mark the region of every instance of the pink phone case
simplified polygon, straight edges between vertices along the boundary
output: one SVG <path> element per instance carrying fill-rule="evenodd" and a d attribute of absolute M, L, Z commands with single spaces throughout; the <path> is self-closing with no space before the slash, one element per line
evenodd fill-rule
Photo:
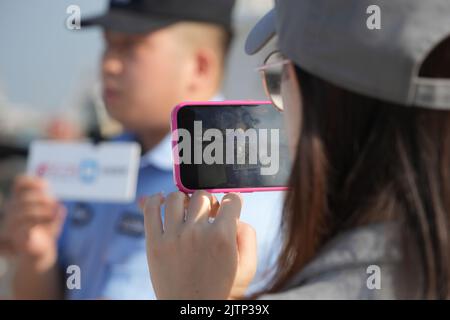
<path fill-rule="evenodd" d="M 193 193 L 196 191 L 185 187 L 182 183 L 180 175 L 180 169 L 178 155 L 178 141 L 173 139 L 174 137 L 173 132 L 178 129 L 177 120 L 178 113 L 181 108 L 188 106 L 209 105 L 213 106 L 218 105 L 225 106 L 254 105 L 273 104 L 269 101 L 243 100 L 232 100 L 234 101 L 206 102 L 185 102 L 178 105 L 174 108 L 171 114 L 172 145 L 174 164 L 174 182 L 180 191 L 186 193 Z M 207 189 L 205 190 L 211 193 L 228 193 L 232 192 L 249 193 L 256 192 L 279 191 L 284 191 L 289 189 L 286 187 L 259 187 L 257 188 L 235 188 L 213 189 Z"/>

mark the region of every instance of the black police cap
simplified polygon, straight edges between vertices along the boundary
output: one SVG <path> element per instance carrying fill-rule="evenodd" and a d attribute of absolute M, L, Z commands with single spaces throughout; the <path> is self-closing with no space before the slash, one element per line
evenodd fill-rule
<path fill-rule="evenodd" d="M 212 23 L 223 27 L 230 32 L 232 31 L 232 11 L 236 0 L 110 0 L 109 10 L 105 14 L 81 20 L 82 26 L 100 26 L 108 30 L 126 33 L 146 33 L 151 32 L 181 21 L 188 21 Z"/>

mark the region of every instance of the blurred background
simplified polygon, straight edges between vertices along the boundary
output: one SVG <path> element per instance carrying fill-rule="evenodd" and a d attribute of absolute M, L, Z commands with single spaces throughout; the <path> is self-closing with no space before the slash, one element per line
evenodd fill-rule
<path fill-rule="evenodd" d="M 1 0 L 0 5 L 0 40 L 1 44 L 0 57 L 0 299 L 8 299 L 10 281 L 13 264 L 8 257 L 10 249 L 7 242 L 2 239 L 2 211 L 11 181 L 16 174 L 22 172 L 25 168 L 28 145 L 32 140 L 41 138 L 72 139 L 86 136 L 96 139 L 107 138 L 120 132 L 121 128 L 107 116 L 100 96 L 99 73 L 98 67 L 103 45 L 100 30 L 68 30 L 65 23 L 69 14 L 65 12 L 70 5 L 79 5 L 82 16 L 89 16 L 104 11 L 108 4 L 106 0 L 41 0 L 37 1 L 21 0 Z M 225 82 L 222 92 L 226 99 L 265 99 L 259 75 L 255 70 L 270 49 L 266 50 L 256 57 L 247 57 L 243 51 L 246 35 L 258 18 L 272 7 L 274 0 L 238 0 L 234 18 L 236 34 L 228 63 Z"/>

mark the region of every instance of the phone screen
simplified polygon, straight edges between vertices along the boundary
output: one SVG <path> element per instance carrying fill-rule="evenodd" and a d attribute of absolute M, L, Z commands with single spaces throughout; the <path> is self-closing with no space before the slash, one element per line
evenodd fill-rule
<path fill-rule="evenodd" d="M 179 174 L 183 186 L 191 190 L 206 189 L 276 188 L 286 186 L 290 168 L 287 139 L 282 114 L 270 104 L 247 105 L 198 105 L 186 106 L 180 109 L 177 114 L 178 137 Z"/>

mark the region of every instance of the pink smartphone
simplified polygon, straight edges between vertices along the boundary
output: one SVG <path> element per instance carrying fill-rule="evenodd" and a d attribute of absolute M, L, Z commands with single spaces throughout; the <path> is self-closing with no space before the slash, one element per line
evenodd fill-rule
<path fill-rule="evenodd" d="M 172 145 L 174 165 L 174 181 L 180 191 L 191 194 L 197 190 L 206 190 L 212 193 L 244 192 L 278 191 L 287 190 L 287 182 L 290 170 L 287 141 L 282 114 L 268 101 L 224 101 L 222 102 L 189 102 L 183 103 L 174 108 L 171 115 L 172 137 Z"/>

